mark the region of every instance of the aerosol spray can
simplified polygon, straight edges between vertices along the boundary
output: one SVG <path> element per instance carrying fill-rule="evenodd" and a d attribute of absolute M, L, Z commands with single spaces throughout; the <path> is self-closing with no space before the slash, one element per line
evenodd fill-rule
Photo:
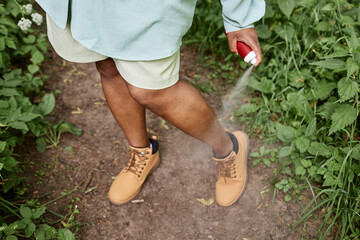
<path fill-rule="evenodd" d="M 237 50 L 239 54 L 243 59 L 246 63 L 249 63 L 253 65 L 257 62 L 255 61 L 257 61 L 255 52 L 246 44 L 242 42 L 238 41 L 237 44 Z M 226 35 L 227 35 L 225 31 L 224 31 Z"/>
<path fill-rule="evenodd" d="M 257 61 L 255 52 L 246 44 L 242 42 L 238 41 L 237 44 L 237 50 L 239 54 L 243 59 L 246 63 L 249 63 L 253 65 L 257 62 L 255 61 Z"/>

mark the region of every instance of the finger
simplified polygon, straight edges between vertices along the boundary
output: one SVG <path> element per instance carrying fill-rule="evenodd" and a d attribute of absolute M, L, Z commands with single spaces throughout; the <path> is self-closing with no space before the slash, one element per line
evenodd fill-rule
<path fill-rule="evenodd" d="M 235 36 L 231 34 L 229 34 L 228 37 L 228 42 L 230 51 L 236 54 L 237 55 L 238 55 L 237 46 L 237 40 Z"/>

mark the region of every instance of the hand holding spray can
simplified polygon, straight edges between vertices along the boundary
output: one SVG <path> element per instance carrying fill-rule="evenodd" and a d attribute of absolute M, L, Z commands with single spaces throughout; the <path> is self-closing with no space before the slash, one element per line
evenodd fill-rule
<path fill-rule="evenodd" d="M 257 61 L 255 52 L 247 45 L 245 43 L 238 41 L 237 44 L 237 50 L 239 54 L 243 59 L 246 63 L 249 63 L 253 65 L 257 62 L 255 61 Z"/>
<path fill-rule="evenodd" d="M 255 52 L 246 44 L 242 42 L 238 41 L 237 42 L 237 50 L 239 54 L 243 59 L 246 63 L 250 63 L 250 64 L 254 65 L 256 62 L 257 61 Z M 226 35 L 227 35 L 225 31 L 224 31 Z"/>

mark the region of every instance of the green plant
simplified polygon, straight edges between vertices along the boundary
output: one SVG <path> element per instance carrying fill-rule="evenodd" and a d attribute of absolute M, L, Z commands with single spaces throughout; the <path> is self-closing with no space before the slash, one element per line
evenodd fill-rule
<path fill-rule="evenodd" d="M 360 144 L 358 121 L 359 107 L 359 76 L 360 52 L 358 18 L 358 8 L 355 4 L 345 1 L 316 1 L 304 0 L 299 2 L 289 1 L 285 4 L 280 1 L 268 1 L 266 17 L 256 26 L 264 48 L 265 61 L 247 83 L 250 88 L 261 94 L 253 104 L 264 110 L 254 111 L 255 126 L 265 123 L 266 131 L 275 136 L 284 143 L 277 156 L 282 159 L 281 163 L 289 176 L 278 183 L 277 188 L 284 190 L 295 189 L 293 179 L 306 182 L 309 180 L 321 183 L 324 189 L 314 189 L 317 193 L 314 200 L 310 202 L 299 221 L 295 225 L 306 219 L 316 210 L 323 208 L 327 209 L 323 222 L 319 229 L 319 239 L 324 239 L 333 227 L 339 225 L 336 237 L 341 239 L 355 232 L 360 222 L 359 213 L 359 180 L 360 168 L 358 155 Z"/>
<path fill-rule="evenodd" d="M 253 161 L 254 166 L 255 165 L 256 165 L 262 161 L 266 166 L 270 167 L 272 162 L 275 162 L 276 160 L 276 153 L 279 151 L 276 149 L 266 149 L 265 146 L 261 146 L 258 152 L 252 152 L 248 155 L 256 160 Z"/>
<path fill-rule="evenodd" d="M 45 151 L 46 147 L 46 143 L 49 143 L 51 148 L 52 147 L 56 148 L 60 142 L 60 138 L 62 134 L 63 133 L 67 132 L 79 136 L 82 134 L 82 130 L 74 127 L 74 126 L 69 123 L 62 121 L 59 122 L 59 123 L 52 126 L 48 128 L 48 132 L 43 135 L 46 137 L 40 137 L 36 140 L 37 146 L 38 151 L 41 152 Z"/>
<path fill-rule="evenodd" d="M 26 204 L 22 204 L 18 207 L 17 205 L 11 203 L 0 197 L 0 205 L 6 208 L 15 217 L 21 219 L 8 224 L 2 222 L 0 229 L 0 238 L 8 240 L 14 239 L 15 240 L 19 237 L 30 239 L 30 238 L 43 239 L 61 239 L 66 240 L 75 239 L 75 236 L 69 229 L 77 226 L 79 224 L 74 221 L 74 215 L 79 213 L 77 207 L 69 207 L 70 212 L 67 216 L 63 216 L 57 213 L 47 210 L 45 204 L 41 205 L 37 200 L 28 201 Z M 49 222 L 44 217 L 45 212 L 48 212 L 60 218 L 59 220 L 51 223 L 53 224 L 58 222 L 62 222 L 63 228 L 58 229 L 48 224 Z"/>
<path fill-rule="evenodd" d="M 45 94 L 41 88 L 47 77 L 41 73 L 40 66 L 44 60 L 47 49 L 46 35 L 40 33 L 39 29 L 30 25 L 40 25 L 43 17 L 33 9 L 30 0 L 6 0 L 0 3 L 0 183 L 1 187 L 0 200 L 0 209 L 2 213 L 0 219 L 0 238 L 10 240 L 21 238 L 52 239 L 74 239 L 74 235 L 69 229 L 74 221 L 75 209 L 69 218 L 63 216 L 62 220 L 67 221 L 66 227 L 58 230 L 48 224 L 42 215 L 47 211 L 45 205 L 40 205 L 37 200 L 32 200 L 24 204 L 15 204 L 14 200 L 19 200 L 26 191 L 26 187 L 21 187 L 19 174 L 25 167 L 20 164 L 21 155 L 15 153 L 17 147 L 23 143 L 26 137 L 39 139 L 43 136 L 54 136 L 50 134 L 56 132 L 53 139 L 56 145 L 62 132 L 76 132 L 78 135 L 81 130 L 73 128 L 70 124 L 62 122 L 52 127 L 45 117 L 53 111 L 55 104 L 55 96 L 51 93 Z M 44 175 L 44 171 L 40 170 L 35 174 L 40 176 Z"/>
<path fill-rule="evenodd" d="M 52 94 L 48 94 L 43 97 L 40 104 L 33 104 L 33 98 L 40 93 L 40 89 L 46 77 L 42 75 L 39 69 L 39 65 L 44 61 L 44 53 L 46 53 L 47 44 L 44 34 L 38 34 L 38 30 L 32 28 L 22 31 L 17 24 L 18 21 L 23 14 L 24 9 L 20 9 L 18 5 L 28 3 L 28 1 L 21 1 L 17 2 L 8 0 L 4 4 L 0 4 L 0 70 L 1 74 L 0 81 L 0 173 L 2 177 L 2 189 L 5 193 L 17 185 L 20 180 L 18 176 L 20 169 L 18 166 L 19 162 L 13 157 L 14 148 L 22 143 L 26 134 L 32 133 L 35 137 L 45 133 L 50 125 L 45 116 L 51 112 L 55 103 L 48 100 L 53 98 Z M 24 13 L 29 15 L 32 11 Z"/>
<path fill-rule="evenodd" d="M 267 6 L 265 17 L 255 25 L 263 51 L 264 62 L 255 69 L 247 82 L 251 99 L 239 107 L 235 114 L 238 120 L 250 123 L 248 128 L 256 135 L 262 137 L 266 136 L 271 141 L 280 140 L 283 144 L 278 153 L 281 173 L 276 176 L 286 175 L 275 183 L 275 189 L 287 191 L 287 201 L 301 192 L 297 185 L 309 186 L 314 198 L 305 209 L 299 220 L 294 226 L 307 219 L 317 210 L 325 213 L 319 215 L 322 220 L 317 239 L 325 239 L 334 228 L 336 232 L 334 239 L 359 239 L 360 213 L 359 207 L 360 191 L 360 140 L 359 111 L 360 27 L 360 1 L 332 0 L 285 0 L 266 0 Z M 221 55 L 229 60 L 236 60 L 229 55 L 223 33 L 222 20 L 218 13 L 220 11 L 218 3 L 203 0 L 198 2 L 197 16 L 194 20 L 194 25 L 188 36 L 188 42 L 197 42 L 202 52 L 210 52 Z M 256 162 L 268 155 L 264 148 L 262 152 L 253 153 Z M 312 183 L 320 184 L 322 188 L 313 187 Z M 206 36 L 203 42 L 197 34 Z"/>

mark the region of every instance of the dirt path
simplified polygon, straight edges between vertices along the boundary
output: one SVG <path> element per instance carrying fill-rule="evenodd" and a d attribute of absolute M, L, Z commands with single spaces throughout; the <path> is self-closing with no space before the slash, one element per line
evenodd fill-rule
<path fill-rule="evenodd" d="M 86 193 L 78 191 L 54 204 L 49 205 L 49 209 L 65 214 L 69 212 L 67 205 L 71 199 L 80 198 L 76 203 L 81 213 L 77 215 L 75 220 L 88 223 L 80 228 L 79 239 L 212 239 L 268 240 L 273 239 L 284 239 L 289 229 L 288 225 L 295 222 L 301 210 L 297 204 L 285 203 L 281 194 L 277 196 L 273 206 L 266 206 L 271 204 L 271 197 L 263 199 L 260 193 L 271 186 L 267 182 L 272 176 L 272 169 L 259 165 L 255 167 L 249 162 L 250 179 L 245 193 L 239 201 L 231 207 L 225 208 L 215 205 L 205 206 L 198 202 L 197 198 L 212 199 L 214 195 L 216 165 L 211 159 L 211 151 L 207 146 L 181 132 L 151 113 L 148 114 L 148 129 L 160 136 L 161 163 L 157 170 L 149 177 L 140 193 L 136 198 L 140 203 L 130 203 L 119 207 L 110 204 L 107 199 L 107 192 L 114 176 L 120 171 L 128 148 L 126 140 L 106 104 L 94 64 L 79 64 L 65 63 L 52 52 L 45 74 L 50 76 L 47 88 L 62 91 L 57 97 L 57 106 L 51 117 L 54 123 L 63 119 L 82 129 L 84 134 L 79 137 L 68 134 L 63 135 L 60 146 L 55 149 L 49 149 L 41 155 L 31 145 L 22 150 L 26 153 L 26 159 L 29 165 L 35 165 L 30 172 L 42 175 L 37 171 L 41 170 L 46 174 L 39 178 L 28 175 L 30 192 L 34 198 L 49 193 L 46 197 L 39 199 L 43 202 L 59 196 L 61 191 L 70 190 L 87 178 L 86 189 L 92 190 Z M 196 68 L 194 53 L 188 49 L 183 49 L 181 74 L 186 80 Z M 204 96 L 214 108 L 218 104 L 213 94 Z M 298 229 L 289 239 L 301 239 L 302 229 Z M 66 146 L 72 146 L 75 152 L 63 151 Z M 256 147 L 257 140 L 251 139 L 252 148 Z M 305 231 L 315 233 L 315 225 Z M 233 125 L 232 129 L 238 129 L 242 126 Z M 90 172 L 93 177 L 87 177 Z M 84 188 L 82 183 L 80 190 Z"/>

